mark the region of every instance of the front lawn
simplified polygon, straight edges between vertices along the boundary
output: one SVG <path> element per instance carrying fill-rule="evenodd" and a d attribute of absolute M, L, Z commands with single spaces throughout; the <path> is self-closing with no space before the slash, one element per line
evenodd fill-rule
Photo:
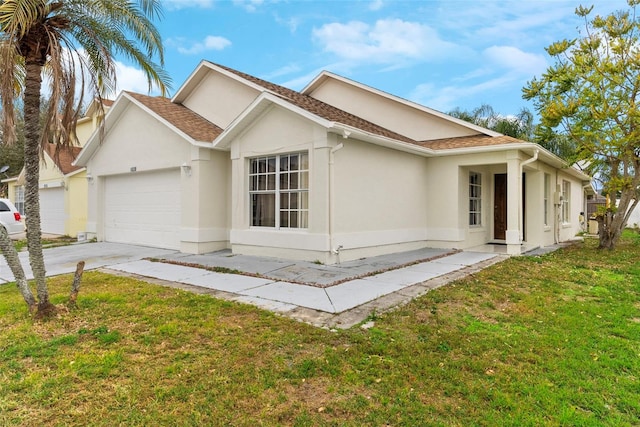
<path fill-rule="evenodd" d="M 252 307 L 96 272 L 85 273 L 77 310 L 45 323 L 33 323 L 14 285 L 0 285 L 0 425 L 155 426 L 193 425 L 406 426 L 428 425 L 441 426 L 625 426 L 638 425 L 640 402 L 640 235 L 627 233 L 617 252 L 596 251 L 594 240 L 541 257 L 514 258 L 428 294 L 392 312 L 374 317 L 375 327 L 334 332 L 311 327 Z M 52 291 L 64 303 L 71 277 L 51 279 Z"/>

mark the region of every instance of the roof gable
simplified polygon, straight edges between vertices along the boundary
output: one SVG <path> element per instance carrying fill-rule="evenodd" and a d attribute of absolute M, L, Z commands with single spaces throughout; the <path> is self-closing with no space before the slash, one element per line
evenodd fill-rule
<path fill-rule="evenodd" d="M 192 144 L 211 143 L 223 130 L 182 105 L 171 102 L 168 98 L 160 97 L 154 97 L 131 92 L 122 92 L 107 114 L 104 121 L 104 134 L 108 133 L 125 111 L 128 106 L 133 104 L 155 118 L 176 133 Z M 91 137 L 77 157 L 75 164 L 80 165 L 85 165 L 97 150 L 102 136 L 99 128 Z"/>
<path fill-rule="evenodd" d="M 436 139 L 451 136 L 467 136 L 478 134 L 497 136 L 501 134 L 443 113 L 425 106 L 385 92 L 327 71 L 324 71 L 302 90 L 303 94 L 322 100 L 417 140 Z M 438 133 L 437 128 L 443 129 Z"/>
<path fill-rule="evenodd" d="M 298 108 L 314 115 L 329 122 L 342 124 L 384 137 L 395 139 L 405 142 L 414 142 L 413 140 L 362 118 L 316 99 L 293 90 L 261 79 L 233 69 L 216 64 L 213 65 L 234 74 L 269 93 L 276 96 Z M 253 108 L 258 104 L 254 102 L 248 109 Z"/>
<path fill-rule="evenodd" d="M 51 159 L 63 175 L 66 175 L 75 172 L 83 167 L 73 165 L 73 163 L 82 148 L 80 147 L 60 146 L 56 144 L 48 143 L 43 147 L 43 150 Z"/>

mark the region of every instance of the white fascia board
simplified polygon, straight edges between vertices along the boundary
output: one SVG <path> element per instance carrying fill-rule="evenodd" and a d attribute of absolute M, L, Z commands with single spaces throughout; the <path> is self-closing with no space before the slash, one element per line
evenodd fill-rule
<path fill-rule="evenodd" d="M 331 78 L 383 97 L 445 120 L 489 136 L 502 136 L 503 134 L 499 133 L 451 116 L 417 103 L 366 85 L 361 83 L 335 74 L 327 71 L 323 71 L 304 88 L 301 93 L 308 95 L 326 80 Z"/>
<path fill-rule="evenodd" d="M 100 146 L 100 126 L 93 131 L 93 132 L 74 161 L 71 164 L 75 166 L 86 166 L 88 162 Z M 104 135 L 106 135 L 112 126 L 112 123 L 116 121 L 119 116 L 124 110 L 127 103 L 131 101 L 130 97 L 125 97 L 125 92 L 121 92 L 116 99 L 104 118 Z"/>
<path fill-rule="evenodd" d="M 235 137 L 245 129 L 259 116 L 270 107 L 275 105 L 299 115 L 314 122 L 327 129 L 332 127 L 334 123 L 318 116 L 292 104 L 284 99 L 269 92 L 263 92 L 213 141 L 213 148 L 222 149 L 227 149 Z"/>

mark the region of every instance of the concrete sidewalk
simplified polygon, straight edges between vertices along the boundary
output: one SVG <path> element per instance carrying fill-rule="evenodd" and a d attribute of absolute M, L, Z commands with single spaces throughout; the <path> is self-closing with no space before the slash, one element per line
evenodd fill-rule
<path fill-rule="evenodd" d="M 239 302 L 251 304 L 320 327 L 348 328 L 363 321 L 373 312 L 382 312 L 404 303 L 431 290 L 502 260 L 504 256 L 490 253 L 460 252 L 376 274 L 368 274 L 330 286 L 295 283 L 269 278 L 212 272 L 201 268 L 146 260 L 141 260 L 109 266 L 109 271 L 129 274 L 162 284 Z M 185 256 L 182 260 L 187 261 L 192 256 Z M 277 262 L 263 258 L 264 262 Z M 207 257 L 203 255 L 194 257 Z"/>
<path fill-rule="evenodd" d="M 147 281 L 253 305 L 317 326 L 348 328 L 363 321 L 373 312 L 381 312 L 406 302 L 433 289 L 507 258 L 496 253 L 476 252 L 460 252 L 429 248 L 363 259 L 329 266 L 312 263 L 261 257 L 234 255 L 228 250 L 202 255 L 191 255 L 168 250 L 113 243 L 100 242 L 77 244 L 44 250 L 48 277 L 74 272 L 78 261 L 85 260 L 85 270 L 100 269 L 115 274 L 132 276 Z M 0 282 L 4 283 L 14 281 L 3 257 L 0 261 Z M 31 278 L 27 252 L 19 255 L 27 274 Z M 247 274 L 232 274 L 209 271 L 214 267 L 239 271 Z"/>

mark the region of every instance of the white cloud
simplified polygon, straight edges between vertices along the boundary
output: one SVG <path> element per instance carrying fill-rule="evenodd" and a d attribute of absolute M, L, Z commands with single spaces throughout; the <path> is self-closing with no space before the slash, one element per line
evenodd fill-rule
<path fill-rule="evenodd" d="M 264 2 L 264 0 L 233 0 L 234 5 L 244 8 L 246 11 L 252 13 L 257 11 L 258 7 L 262 5 Z"/>
<path fill-rule="evenodd" d="M 275 21 L 279 24 L 289 28 L 289 29 L 291 33 L 295 33 L 298 27 L 301 23 L 301 19 L 297 17 L 287 18 L 289 19 L 282 18 L 277 14 L 275 14 L 274 17 Z"/>
<path fill-rule="evenodd" d="M 269 80 L 286 75 L 298 72 L 301 70 L 300 66 L 296 64 L 288 64 L 267 74 L 262 76 L 265 80 Z"/>
<path fill-rule="evenodd" d="M 432 60 L 452 56 L 454 51 L 465 49 L 440 39 L 436 31 L 430 27 L 419 23 L 396 19 L 378 20 L 373 26 L 360 21 L 352 21 L 346 24 L 338 23 L 326 24 L 319 28 L 313 30 L 314 39 L 323 46 L 324 50 L 344 59 L 361 62 L 386 63 L 396 63 L 400 61 Z"/>
<path fill-rule="evenodd" d="M 168 11 L 190 8 L 209 8 L 213 7 L 214 0 L 163 0 L 163 5 Z"/>
<path fill-rule="evenodd" d="M 529 76 L 542 74 L 548 66 L 547 61 L 542 54 L 534 54 L 525 52 L 513 46 L 492 46 L 484 50 L 483 54 L 488 60 L 497 65 L 519 74 Z"/>
<path fill-rule="evenodd" d="M 502 88 L 512 83 L 513 79 L 509 76 L 502 76 L 497 78 L 491 79 L 474 85 L 462 86 L 446 86 L 430 84 L 430 83 L 418 85 L 410 95 L 409 99 L 442 112 L 447 112 L 459 106 L 465 99 L 484 94 L 490 95 L 492 91 Z"/>
<path fill-rule="evenodd" d="M 165 41 L 166 45 L 174 47 L 178 50 L 179 53 L 187 55 L 194 55 L 205 51 L 218 50 L 222 50 L 231 45 L 231 41 L 223 37 L 208 35 L 201 41 L 193 43 L 187 46 L 188 42 L 183 38 L 172 38 Z"/>
<path fill-rule="evenodd" d="M 116 61 L 115 65 L 116 67 L 116 71 L 117 87 L 115 93 L 111 94 L 107 94 L 107 97 L 111 97 L 113 98 L 118 95 L 121 91 L 131 91 L 145 94 L 150 92 L 146 76 L 142 70 L 125 64 L 121 62 Z M 154 87 L 151 91 L 152 94 L 158 94 L 159 92 L 158 88 Z"/>
<path fill-rule="evenodd" d="M 373 11 L 377 11 L 383 8 L 384 4 L 383 0 L 374 0 L 370 3 L 369 8 L 369 9 Z"/>

